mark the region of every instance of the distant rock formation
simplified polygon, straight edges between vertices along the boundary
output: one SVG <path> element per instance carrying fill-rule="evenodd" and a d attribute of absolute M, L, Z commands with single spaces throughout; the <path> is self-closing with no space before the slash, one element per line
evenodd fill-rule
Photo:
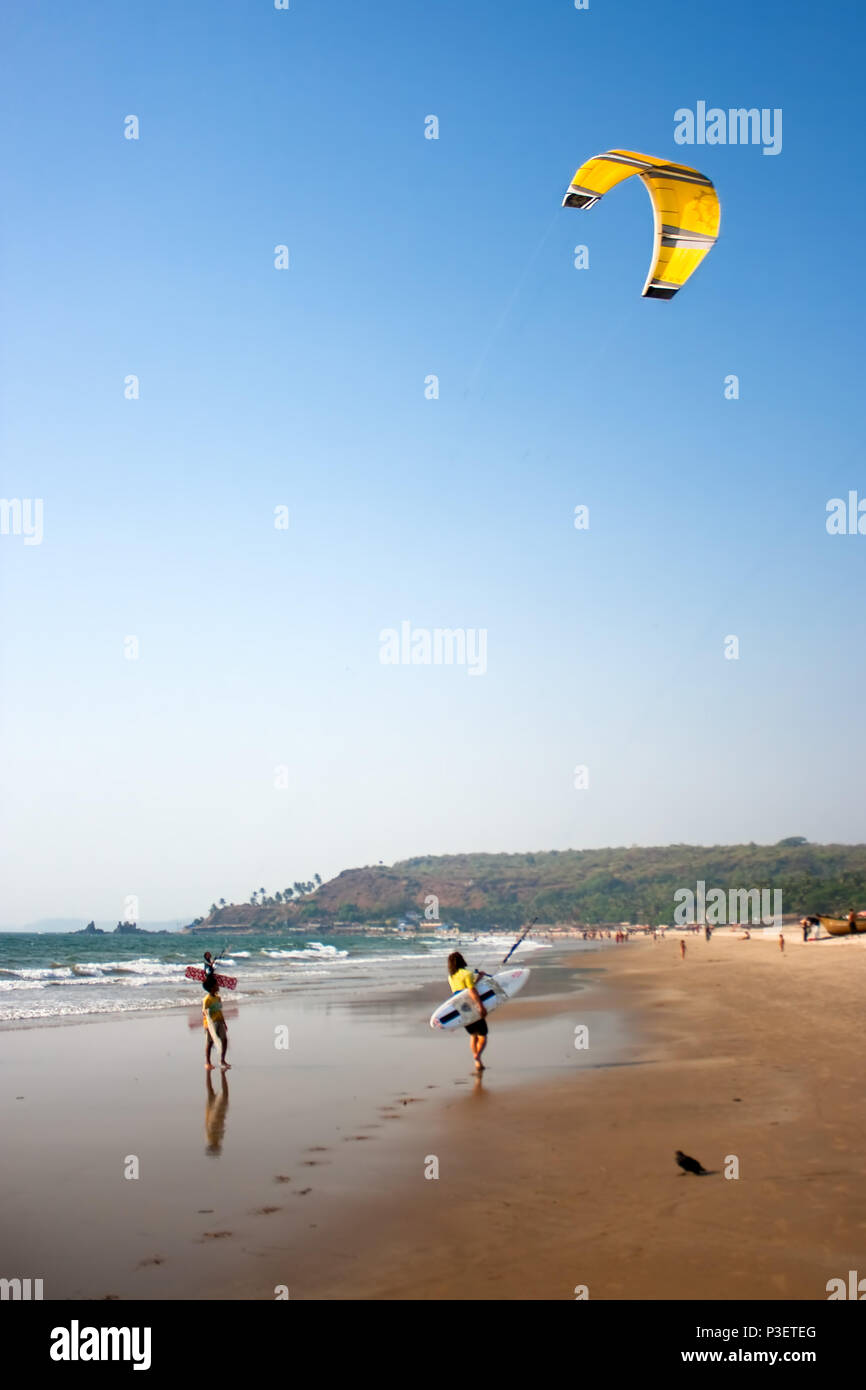
<path fill-rule="evenodd" d="M 116 927 L 110 931 L 97 927 L 92 920 L 84 929 L 73 930 L 68 924 L 62 929 L 72 935 L 102 935 L 111 934 L 134 935 L 161 935 L 172 934 L 168 928 L 161 927 L 151 928 L 143 928 L 134 923 L 118 921 Z"/>

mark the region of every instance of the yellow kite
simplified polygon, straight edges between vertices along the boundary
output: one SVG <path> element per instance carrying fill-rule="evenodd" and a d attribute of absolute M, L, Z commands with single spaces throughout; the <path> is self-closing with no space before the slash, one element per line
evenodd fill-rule
<path fill-rule="evenodd" d="M 688 279 L 718 239 L 721 213 L 719 198 L 710 179 L 691 167 L 627 150 L 611 150 L 589 160 L 578 169 L 563 201 L 563 206 L 584 209 L 592 207 L 609 189 L 636 173 L 648 190 L 654 210 L 655 240 L 653 261 L 642 294 L 647 297 L 671 299 Z"/>

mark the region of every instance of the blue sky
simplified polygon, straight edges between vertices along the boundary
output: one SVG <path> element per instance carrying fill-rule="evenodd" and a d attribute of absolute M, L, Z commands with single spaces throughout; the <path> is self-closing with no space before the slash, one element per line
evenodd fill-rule
<path fill-rule="evenodd" d="M 0 535 L 1 923 L 55 916 L 116 917 L 134 893 L 143 918 L 185 918 L 226 897 L 413 854 L 663 843 L 866 839 L 862 796 L 863 536 L 827 536 L 826 501 L 865 486 L 858 401 L 862 395 L 860 57 L 866 24 L 860 4 L 732 3 L 723 8 L 552 0 L 536 3 L 297 0 L 283 13 L 269 2 L 62 6 L 30 0 L 7 5 L 2 23 L 2 497 L 44 499 L 43 544 Z M 582 160 L 617 145 L 695 164 L 715 181 L 723 206 L 721 241 L 672 304 L 640 298 L 653 242 L 650 201 L 634 179 L 584 214 L 559 205 Z M 408 618 L 416 627 L 487 629 L 488 671 L 381 665 L 378 634 Z M 783 109 L 783 148 L 675 145 L 674 111 L 697 105 Z M 575 505 L 590 506 L 590 530 L 573 529 Z M 573 269 L 574 245 L 589 246 L 590 269 Z M 726 374 L 740 376 L 740 400 L 724 400 Z M 289 245 L 290 270 L 274 270 L 275 245 Z M 140 400 L 123 399 L 127 374 L 140 377 Z M 123 139 L 126 115 L 139 116 L 140 140 Z M 739 636 L 740 660 L 723 659 L 726 635 Z M 574 790 L 575 765 L 589 767 L 589 789 Z M 428 374 L 440 377 L 439 400 L 424 399 Z M 440 119 L 439 140 L 423 138 L 429 114 Z M 279 504 L 289 507 L 288 531 L 272 525 Z M 124 659 L 126 636 L 139 638 L 139 659 Z"/>

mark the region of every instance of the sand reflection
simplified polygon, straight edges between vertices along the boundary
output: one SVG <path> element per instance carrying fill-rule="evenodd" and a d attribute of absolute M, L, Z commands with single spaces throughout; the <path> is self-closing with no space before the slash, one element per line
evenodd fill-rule
<path fill-rule="evenodd" d="M 219 1072 L 221 1085 L 219 1095 L 215 1090 L 212 1079 L 215 1073 L 209 1071 L 206 1075 L 206 1108 L 205 1113 L 206 1153 L 211 1156 L 219 1156 L 221 1152 L 225 1133 L 229 1094 L 227 1072 Z"/>

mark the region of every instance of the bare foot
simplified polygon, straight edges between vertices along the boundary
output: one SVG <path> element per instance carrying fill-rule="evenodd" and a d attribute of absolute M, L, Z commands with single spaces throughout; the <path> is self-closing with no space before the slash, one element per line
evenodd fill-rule
<path fill-rule="evenodd" d="M 205 1065 L 205 1069 L 206 1071 L 210 1071 L 214 1070 L 214 1066 L 212 1064 L 206 1063 Z"/>
<path fill-rule="evenodd" d="M 231 1069 L 231 1064 L 225 1063 L 221 1063 L 220 1069 L 224 1071 Z"/>

